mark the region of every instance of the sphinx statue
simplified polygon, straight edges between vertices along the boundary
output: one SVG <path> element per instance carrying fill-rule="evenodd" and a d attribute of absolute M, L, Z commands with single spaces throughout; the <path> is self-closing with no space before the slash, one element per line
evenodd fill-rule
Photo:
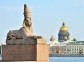
<path fill-rule="evenodd" d="M 26 4 L 24 4 L 24 18 L 23 23 L 21 28 L 17 30 L 9 30 L 9 32 L 7 34 L 6 44 L 9 45 L 22 45 L 35 44 L 39 43 L 43 44 L 47 43 L 44 41 L 46 40 L 42 38 L 44 37 L 40 36 L 34 35 L 32 29 L 32 17 L 30 9 L 28 8 Z"/>
<path fill-rule="evenodd" d="M 7 40 L 16 39 L 23 39 L 29 36 L 32 36 L 33 35 L 32 30 L 32 18 L 30 9 L 28 8 L 26 4 L 24 4 L 24 19 L 22 27 L 18 30 L 10 30 L 7 35 Z"/>

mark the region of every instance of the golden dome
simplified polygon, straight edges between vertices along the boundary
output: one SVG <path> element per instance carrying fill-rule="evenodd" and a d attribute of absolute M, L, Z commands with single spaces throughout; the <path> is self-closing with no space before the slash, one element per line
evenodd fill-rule
<path fill-rule="evenodd" d="M 60 29 L 60 31 L 68 31 L 68 28 L 66 27 L 64 21 Z"/>

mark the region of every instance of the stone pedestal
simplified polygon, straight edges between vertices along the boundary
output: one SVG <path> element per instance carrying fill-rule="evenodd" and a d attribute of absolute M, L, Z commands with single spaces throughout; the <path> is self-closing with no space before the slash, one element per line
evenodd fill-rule
<path fill-rule="evenodd" d="M 21 44 L 11 45 L 13 44 L 9 45 L 3 45 L 2 48 L 2 58 L 3 62 L 49 62 L 49 45 L 44 42 L 42 38 L 35 38 L 34 37 L 35 41 L 34 40 L 35 44 Z M 12 41 L 13 41 L 13 40 L 12 39 Z M 27 41 L 27 43 L 28 43 L 28 42 Z"/>

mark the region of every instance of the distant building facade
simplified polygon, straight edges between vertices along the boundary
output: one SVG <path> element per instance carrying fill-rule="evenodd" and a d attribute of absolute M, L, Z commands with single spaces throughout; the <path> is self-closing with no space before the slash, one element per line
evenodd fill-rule
<path fill-rule="evenodd" d="M 50 54 L 54 54 L 67 55 L 82 55 L 83 54 L 84 56 L 84 41 L 78 41 L 76 42 L 70 42 L 65 45 L 65 43 L 63 46 L 63 44 L 51 46 L 50 49 Z"/>

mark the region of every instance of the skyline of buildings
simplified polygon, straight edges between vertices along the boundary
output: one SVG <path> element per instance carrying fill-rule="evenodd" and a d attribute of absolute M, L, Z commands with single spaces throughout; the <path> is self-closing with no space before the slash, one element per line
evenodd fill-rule
<path fill-rule="evenodd" d="M 74 40 L 70 39 L 70 33 L 67 26 L 66 26 L 64 22 L 63 22 L 61 27 L 60 28 L 58 35 L 58 40 L 56 40 L 54 36 L 51 36 L 50 41 L 51 41 L 50 44 L 50 56 L 52 57 L 56 56 L 54 57 L 61 56 L 67 56 L 74 57 L 75 55 L 75 57 L 79 56 L 77 57 L 82 56 L 84 57 L 84 40 L 80 41 L 79 41 L 75 38 L 72 39 Z"/>

